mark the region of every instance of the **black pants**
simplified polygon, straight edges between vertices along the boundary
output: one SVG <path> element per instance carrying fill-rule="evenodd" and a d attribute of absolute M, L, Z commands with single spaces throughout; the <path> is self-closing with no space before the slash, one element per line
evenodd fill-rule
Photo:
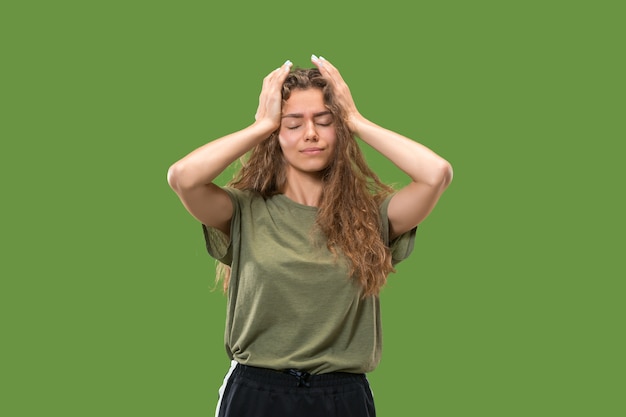
<path fill-rule="evenodd" d="M 237 364 L 225 381 L 223 393 L 218 406 L 217 417 L 375 417 L 374 401 L 368 382 L 364 374 L 336 373 L 313 375 L 293 370 L 283 372 Z"/>

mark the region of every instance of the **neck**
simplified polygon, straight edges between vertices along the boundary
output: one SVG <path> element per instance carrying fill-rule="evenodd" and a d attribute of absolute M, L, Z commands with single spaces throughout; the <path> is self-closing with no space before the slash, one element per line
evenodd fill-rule
<path fill-rule="evenodd" d="M 300 204 L 309 206 L 318 207 L 322 193 L 323 185 L 321 178 L 321 174 L 316 173 L 314 174 L 298 171 L 291 169 L 293 170 L 288 170 L 286 183 L 283 189 L 283 194 L 290 199 Z"/>

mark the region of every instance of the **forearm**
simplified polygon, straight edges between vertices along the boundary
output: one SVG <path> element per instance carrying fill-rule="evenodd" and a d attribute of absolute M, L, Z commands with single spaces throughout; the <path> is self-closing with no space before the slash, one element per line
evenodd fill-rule
<path fill-rule="evenodd" d="M 402 135 L 384 128 L 358 115 L 351 122 L 355 134 L 370 146 L 387 158 L 410 177 L 413 182 L 422 183 L 433 186 L 445 185 L 451 180 L 452 170 L 449 163 L 427 147 Z"/>
<path fill-rule="evenodd" d="M 258 144 L 269 137 L 277 127 L 267 122 L 256 122 L 246 128 L 210 142 L 196 149 L 172 165 L 168 171 L 168 181 L 171 187 L 176 190 L 183 189 L 188 189 L 209 184 L 232 163 Z"/>

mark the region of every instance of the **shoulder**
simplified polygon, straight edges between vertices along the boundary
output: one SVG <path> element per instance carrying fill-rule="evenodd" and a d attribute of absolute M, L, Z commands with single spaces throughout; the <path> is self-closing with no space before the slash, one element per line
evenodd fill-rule
<path fill-rule="evenodd" d="M 227 192 L 231 199 L 235 202 L 240 202 L 264 200 L 262 196 L 258 192 L 251 190 L 243 190 L 228 186 L 221 188 Z"/>

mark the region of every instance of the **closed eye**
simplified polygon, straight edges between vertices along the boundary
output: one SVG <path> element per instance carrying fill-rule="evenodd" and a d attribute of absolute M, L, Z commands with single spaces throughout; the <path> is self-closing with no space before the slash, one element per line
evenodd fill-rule
<path fill-rule="evenodd" d="M 316 123 L 316 125 L 324 127 L 327 127 L 331 125 L 332 123 L 333 122 L 330 122 L 326 123 Z M 287 126 L 286 128 L 289 130 L 294 130 L 302 126 L 300 125 L 296 125 L 298 126 Z"/>

